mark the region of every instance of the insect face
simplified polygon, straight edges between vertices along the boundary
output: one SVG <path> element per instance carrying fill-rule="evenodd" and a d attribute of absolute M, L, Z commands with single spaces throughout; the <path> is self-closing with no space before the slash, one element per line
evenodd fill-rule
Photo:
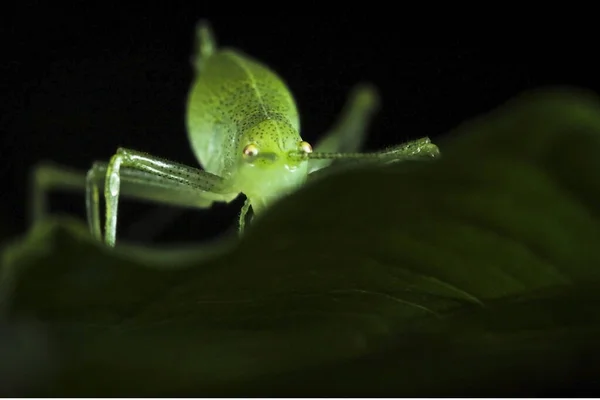
<path fill-rule="evenodd" d="M 286 123 L 274 120 L 265 120 L 240 136 L 239 159 L 236 177 L 236 183 L 251 200 L 255 213 L 262 203 L 268 203 L 273 199 L 291 191 L 305 182 L 307 174 L 307 159 L 306 154 L 312 151 L 310 144 L 302 140 L 297 132 Z"/>

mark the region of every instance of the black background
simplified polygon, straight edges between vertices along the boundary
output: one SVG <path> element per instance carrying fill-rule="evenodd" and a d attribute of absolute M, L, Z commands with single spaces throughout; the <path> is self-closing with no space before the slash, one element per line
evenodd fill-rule
<path fill-rule="evenodd" d="M 381 91 L 383 106 L 372 128 L 366 148 L 373 149 L 426 135 L 436 138 L 467 119 L 490 110 L 524 90 L 554 84 L 566 84 L 595 89 L 595 65 L 592 54 L 588 55 L 568 45 L 536 43 L 515 48 L 514 42 L 490 41 L 471 33 L 469 42 L 448 31 L 417 24 L 408 17 L 401 21 L 375 17 L 311 17 L 298 15 L 290 4 L 289 17 L 212 16 L 184 7 L 149 6 L 113 9 L 86 6 L 65 8 L 29 6 L 9 11 L 10 21 L 1 28 L 6 41 L 2 62 L 2 108 L 0 154 L 0 217 L 5 235 L 25 231 L 29 168 L 42 158 L 86 170 L 94 160 L 107 160 L 120 145 L 192 165 L 198 165 L 188 145 L 184 127 L 185 101 L 192 77 L 190 62 L 195 24 L 202 17 L 210 20 L 220 45 L 237 47 L 273 68 L 286 81 L 298 102 L 304 139 L 314 142 L 335 120 L 351 87 L 359 81 L 372 81 Z M 137 241 L 197 240 L 225 230 L 233 224 L 242 202 L 217 206 L 213 210 L 180 212 L 164 207 L 122 201 L 119 237 Z M 84 195 L 52 194 L 52 210 L 84 216 Z M 169 222 L 164 228 L 159 228 L 161 219 Z"/>

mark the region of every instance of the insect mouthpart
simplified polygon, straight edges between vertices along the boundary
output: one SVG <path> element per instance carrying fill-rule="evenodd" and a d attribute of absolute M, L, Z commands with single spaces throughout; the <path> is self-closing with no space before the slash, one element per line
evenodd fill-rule
<path fill-rule="evenodd" d="M 264 153 L 260 153 L 257 157 L 267 162 L 272 163 L 276 162 L 278 159 L 279 158 L 277 154 L 273 152 L 262 152 Z"/>
<path fill-rule="evenodd" d="M 249 144 L 244 147 L 243 152 L 243 156 L 246 162 L 253 163 L 259 161 L 267 163 L 273 163 L 277 161 L 279 157 L 275 152 L 267 151 L 260 151 L 257 145 L 253 144 Z"/>

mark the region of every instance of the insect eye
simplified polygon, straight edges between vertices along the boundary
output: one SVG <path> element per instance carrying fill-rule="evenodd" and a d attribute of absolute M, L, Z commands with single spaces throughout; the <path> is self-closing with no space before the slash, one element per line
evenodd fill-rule
<path fill-rule="evenodd" d="M 313 151 L 312 147 L 309 143 L 305 141 L 301 141 L 298 146 L 300 151 L 304 152 L 305 153 L 310 153 Z"/>
<path fill-rule="evenodd" d="M 253 157 L 257 155 L 258 155 L 259 150 L 257 146 L 254 144 L 249 144 L 245 146 L 243 150 L 243 155 L 247 157 Z"/>

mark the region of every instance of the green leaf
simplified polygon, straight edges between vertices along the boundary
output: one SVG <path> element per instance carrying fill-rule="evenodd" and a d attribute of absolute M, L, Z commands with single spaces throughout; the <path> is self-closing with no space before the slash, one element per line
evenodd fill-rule
<path fill-rule="evenodd" d="M 550 395 L 559 389 L 572 396 L 569 385 L 595 384 L 589 365 L 599 362 L 600 238 L 598 199 L 600 186 L 600 104 L 592 94 L 574 89 L 552 89 L 525 94 L 485 116 L 464 124 L 450 133 L 439 160 L 354 169 L 320 179 L 279 203 L 252 224 L 243 240 L 219 244 L 208 257 L 200 257 L 195 250 L 168 253 L 159 249 L 107 248 L 91 240 L 83 226 L 72 220 L 55 220 L 39 226 L 4 251 L 1 288 L 7 331 L 28 330 L 46 355 L 42 364 L 37 357 L 0 359 L 0 372 L 11 362 L 37 365 L 35 379 L 10 386 L 40 396 L 446 396 Z"/>

